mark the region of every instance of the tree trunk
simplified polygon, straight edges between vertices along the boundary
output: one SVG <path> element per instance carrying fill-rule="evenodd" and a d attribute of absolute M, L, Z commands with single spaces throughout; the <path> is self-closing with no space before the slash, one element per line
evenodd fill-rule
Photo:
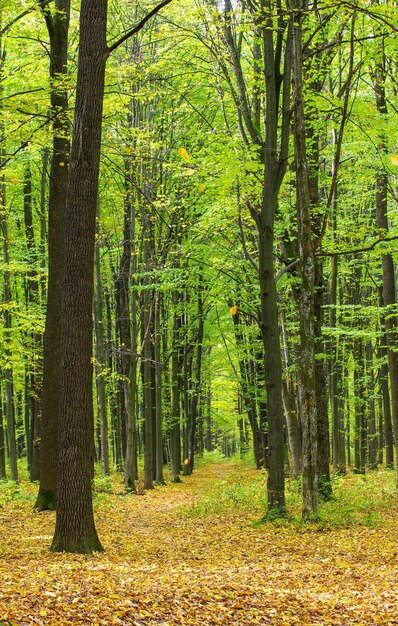
<path fill-rule="evenodd" d="M 341 405 L 339 398 L 342 370 L 339 360 L 337 339 L 331 338 L 329 345 L 331 355 L 329 379 L 329 386 L 332 423 L 332 451 L 333 469 L 336 474 L 346 474 L 345 455 L 344 428 L 343 419 L 340 410 Z M 329 321 L 331 328 L 335 328 L 337 323 L 337 316 L 336 312 L 337 302 L 337 289 L 338 257 L 333 255 L 332 260 L 331 287 L 330 300 L 331 307 Z"/>
<path fill-rule="evenodd" d="M 67 196 L 65 228 L 65 260 L 63 278 L 61 349 L 62 361 L 57 498 L 56 526 L 51 549 L 57 551 L 88 553 L 102 548 L 95 529 L 92 504 L 91 482 L 93 473 L 93 436 L 92 358 L 93 278 L 96 220 L 105 66 L 109 51 L 106 44 L 107 0 L 82 0 L 80 18 L 80 40 L 76 99 L 71 156 L 71 164 Z"/>
<path fill-rule="evenodd" d="M 328 412 L 327 395 L 327 378 L 324 357 L 315 359 L 315 365 L 314 369 L 315 375 L 316 402 L 317 424 L 317 457 L 319 480 L 319 492 L 324 500 L 329 500 L 332 495 L 332 491 L 330 471 L 330 445 Z M 324 348 L 322 333 L 324 292 L 323 279 L 323 269 L 321 264 L 317 258 L 315 258 L 314 277 L 315 281 L 314 288 L 314 307 L 315 323 L 314 327 L 315 337 L 314 342 L 315 354 L 323 354 Z"/>
<path fill-rule="evenodd" d="M 108 433 L 107 399 L 106 392 L 106 385 L 104 375 L 106 367 L 105 336 L 103 314 L 102 289 L 99 240 L 97 241 L 95 251 L 95 287 L 94 308 L 95 328 L 96 384 L 97 388 L 98 414 L 100 429 L 101 455 L 101 462 L 104 475 L 110 475 L 109 458 Z"/>
<path fill-rule="evenodd" d="M 181 463 L 180 438 L 181 404 L 181 368 L 182 364 L 181 351 L 181 312 L 179 308 L 181 305 L 181 293 L 175 289 L 173 296 L 173 309 L 174 307 L 173 320 L 172 353 L 171 358 L 171 378 L 172 400 L 171 405 L 170 436 L 170 457 L 172 476 L 172 482 L 176 483 L 181 481 L 180 475 Z"/>
<path fill-rule="evenodd" d="M 134 491 L 137 477 L 137 454 L 136 399 L 137 351 L 136 318 L 137 313 L 136 301 L 137 295 L 135 289 L 130 297 L 131 272 L 136 268 L 136 258 L 134 246 L 135 230 L 135 213 L 131 179 L 132 173 L 130 160 L 127 158 L 125 165 L 125 179 L 126 197 L 124 211 L 123 251 L 120 263 L 120 269 L 116 284 L 117 294 L 118 327 L 120 338 L 120 356 L 123 396 L 124 400 L 122 409 L 125 415 L 125 453 L 124 476 L 125 487 L 127 491 Z"/>
<path fill-rule="evenodd" d="M 282 384 L 282 397 L 287 429 L 288 443 L 290 453 L 292 474 L 293 478 L 298 478 L 302 471 L 302 444 L 297 404 L 295 394 L 294 384 L 292 380 L 290 372 L 291 362 L 285 329 L 285 321 L 284 314 L 282 311 L 281 318 L 281 328 L 282 332 L 285 373 L 285 379 Z"/>
<path fill-rule="evenodd" d="M 263 463 L 263 458 L 260 431 L 257 414 L 257 407 L 256 398 L 253 389 L 254 384 L 253 377 L 254 367 L 250 372 L 250 365 L 248 362 L 247 348 L 245 344 L 245 340 L 242 328 L 241 314 L 238 307 L 230 301 L 230 307 L 234 324 L 235 337 L 239 359 L 240 384 L 242 391 L 242 395 L 245 411 L 246 409 L 252 433 L 253 448 L 255 463 L 258 470 Z"/>
<path fill-rule="evenodd" d="M 7 433 L 8 451 L 11 473 L 11 479 L 18 482 L 17 453 L 15 431 L 14 401 L 13 394 L 13 373 L 11 359 L 11 353 L 9 344 L 12 325 L 11 310 L 8 304 L 12 301 L 11 292 L 9 264 L 10 260 L 9 255 L 9 242 L 8 223 L 6 211 L 6 194 L 4 177 L 1 178 L 0 185 L 0 225 L 3 237 L 3 260 L 4 264 L 3 279 L 3 301 L 4 305 L 3 317 L 4 337 L 5 343 L 4 347 L 5 363 L 3 371 L 5 406 L 6 427 Z"/>
<path fill-rule="evenodd" d="M 397 300 L 395 278 L 394 261 L 392 253 L 382 254 L 383 296 L 383 301 L 385 309 L 385 323 L 387 343 L 388 363 L 391 397 L 391 415 L 394 433 L 396 473 L 396 484 L 398 488 L 398 353 L 397 349 L 398 341 L 398 317 L 394 310 Z M 389 231 L 388 216 L 388 177 L 384 168 L 376 176 L 376 223 L 382 237 L 386 237 Z M 374 72 L 373 83 L 377 110 L 383 116 L 387 114 L 387 102 L 385 90 L 386 76 L 386 56 L 384 48 L 384 36 L 379 44 L 380 48 L 378 52 L 379 58 Z M 387 152 L 384 135 L 380 139 L 379 150 L 387 156 Z"/>
<path fill-rule="evenodd" d="M 386 451 L 385 462 L 387 468 L 392 469 L 394 466 L 394 439 L 391 415 L 391 408 L 388 369 L 387 359 L 388 357 L 386 345 L 386 337 L 382 338 L 383 345 L 379 347 L 379 356 L 380 360 L 384 361 L 380 367 L 379 372 L 379 383 L 381 388 L 382 402 L 383 431 L 380 429 L 380 438 L 384 434 L 383 440 L 384 439 Z"/>
<path fill-rule="evenodd" d="M 0 479 L 6 479 L 6 466 L 5 462 L 6 460 L 5 439 L 4 433 L 3 414 L 3 410 L 2 401 L 0 401 Z M 0 397 L 3 398 L 1 384 L 0 386 Z"/>
<path fill-rule="evenodd" d="M 142 217 L 142 226 L 144 234 L 143 255 L 144 272 L 142 298 L 142 309 L 141 313 L 142 321 L 141 329 L 142 343 L 142 365 L 141 369 L 142 375 L 143 403 L 144 429 L 144 489 L 153 489 L 153 477 L 155 465 L 154 450 L 155 436 L 153 420 L 154 389 L 152 372 L 153 368 L 153 351 L 152 347 L 154 328 L 153 321 L 153 315 L 154 293 L 150 285 L 149 269 L 153 254 L 150 218 L 148 207 L 144 206 Z"/>
<path fill-rule="evenodd" d="M 35 445 L 35 461 L 32 466 L 32 459 L 33 453 L 31 432 L 41 430 L 37 427 L 41 422 L 41 406 L 42 384 L 41 378 L 42 334 L 35 331 L 30 338 L 31 350 L 36 357 L 26 377 L 27 387 L 26 399 L 27 423 L 27 439 L 28 461 L 31 480 L 40 480 L 40 446 Z M 38 262 L 38 258 L 34 233 L 32 202 L 32 186 L 30 164 L 25 167 L 24 194 L 24 220 L 27 251 L 29 268 L 27 282 L 27 299 L 29 304 L 38 307 L 40 303 Z"/>
<path fill-rule="evenodd" d="M 36 510 L 53 510 L 56 506 L 57 470 L 57 449 L 60 402 L 62 300 L 62 278 L 64 259 L 64 224 L 68 178 L 68 166 L 70 145 L 69 140 L 69 127 L 67 119 L 68 103 L 68 96 L 64 81 L 68 71 L 67 62 L 70 7 L 70 0 L 56 0 L 54 13 L 49 9 L 43 9 L 50 40 L 50 82 L 51 88 L 50 97 L 53 120 L 53 139 L 49 189 L 48 222 L 48 275 L 46 316 L 43 349 L 43 383 L 40 463 L 40 484 L 35 506 Z"/>
<path fill-rule="evenodd" d="M 364 365 L 363 342 L 362 338 L 356 338 L 354 341 L 354 347 L 353 352 L 355 364 L 354 374 L 355 412 L 355 427 L 354 450 L 354 473 L 365 474 L 366 450 L 364 443 L 364 433 L 366 432 L 365 409 L 365 396 L 364 373 Z"/>
<path fill-rule="evenodd" d="M 160 304 L 161 294 L 160 290 L 155 292 L 155 311 L 154 315 L 155 321 L 154 352 L 155 384 L 155 400 L 156 422 L 155 436 L 156 440 L 155 469 L 155 480 L 157 484 L 165 484 L 163 473 L 163 444 L 162 415 L 162 368 L 160 360 L 161 358 L 161 337 L 160 322 L 161 302 Z"/>
<path fill-rule="evenodd" d="M 203 350 L 204 328 L 203 293 L 203 278 L 201 274 L 198 281 L 197 295 L 198 301 L 197 317 L 198 323 L 196 348 L 195 371 L 195 377 L 192 396 L 191 407 L 191 418 L 189 426 L 188 439 L 188 451 L 186 473 L 190 475 L 193 471 L 194 465 L 195 439 L 201 389 L 202 356 Z"/>
<path fill-rule="evenodd" d="M 312 234 L 310 212 L 309 176 L 306 148 L 306 135 L 302 77 L 302 24 L 304 4 L 299 0 L 291 2 L 293 12 L 293 94 L 295 159 L 299 252 L 300 250 L 301 280 L 299 300 L 300 304 L 300 379 L 302 387 L 301 402 L 302 435 L 303 439 L 303 518 L 307 520 L 317 514 L 319 485 L 318 460 L 318 435 L 315 369 L 315 308 L 314 304 L 315 262 L 312 244 Z"/>

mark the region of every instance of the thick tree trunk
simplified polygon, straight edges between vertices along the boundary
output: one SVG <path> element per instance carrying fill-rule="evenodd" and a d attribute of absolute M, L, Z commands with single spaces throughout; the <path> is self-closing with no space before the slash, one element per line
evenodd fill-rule
<path fill-rule="evenodd" d="M 93 434 L 92 359 L 93 278 L 98 186 L 105 66 L 109 51 L 106 44 L 107 0 L 82 0 L 80 18 L 80 40 L 76 99 L 65 223 L 65 258 L 63 282 L 61 349 L 62 360 L 61 391 L 56 525 L 51 550 L 87 553 L 102 549 L 94 524 L 91 487 L 93 471 Z"/>
<path fill-rule="evenodd" d="M 294 11 L 293 20 L 293 93 L 295 160 L 296 174 L 296 192 L 301 274 L 301 280 L 299 300 L 300 304 L 300 381 L 302 386 L 301 401 L 301 409 L 303 448 L 303 518 L 308 519 L 317 514 L 319 487 L 318 454 L 318 425 L 315 372 L 315 311 L 314 298 L 315 276 L 315 262 L 312 244 L 312 234 L 310 212 L 309 175 L 306 149 L 306 135 L 304 105 L 302 89 L 302 23 L 304 4 L 300 0 L 291 2 L 291 7 Z"/>
<path fill-rule="evenodd" d="M 398 352 L 397 348 L 398 342 L 398 316 L 391 310 L 397 302 L 397 297 L 393 254 L 387 253 L 382 255 L 383 295 L 383 303 L 386 308 L 385 323 L 387 343 L 388 363 L 391 397 L 391 415 L 394 433 L 396 473 L 396 483 L 398 487 Z M 386 171 L 382 169 L 376 177 L 376 223 L 382 237 L 388 235 L 389 226 L 388 221 L 388 179 Z M 384 48 L 384 36 L 379 42 L 378 59 L 374 73 L 373 82 L 377 110 L 382 116 L 387 114 L 387 103 L 385 90 L 386 74 L 386 56 Z M 384 136 L 381 135 L 379 148 L 383 153 L 387 154 Z"/>
<path fill-rule="evenodd" d="M 269 468 L 267 486 L 269 514 L 284 514 L 286 509 L 284 483 L 284 442 L 283 425 L 284 421 L 282 399 L 282 373 L 277 304 L 276 299 L 276 287 L 274 273 L 273 244 L 273 225 L 267 220 L 260 229 L 259 248 L 259 271 L 261 291 L 261 330 L 265 359 L 265 368 L 267 399 L 268 429 L 268 448 Z M 274 199 L 265 194 L 264 203 L 273 211 L 268 203 L 272 203 Z"/>
<path fill-rule="evenodd" d="M 67 62 L 70 7 L 70 0 L 56 0 L 54 14 L 45 8 L 44 13 L 50 40 L 50 82 L 51 88 L 50 97 L 53 122 L 53 138 L 49 190 L 48 221 L 48 276 L 46 316 L 43 349 L 43 381 L 41 438 L 40 453 L 40 484 L 35 506 L 37 510 L 53 510 L 56 506 L 58 423 L 60 406 L 62 287 L 62 277 L 64 258 L 64 224 L 68 178 L 68 166 L 70 145 L 69 140 L 69 127 L 67 119 L 68 103 L 68 95 L 63 82 L 68 70 Z"/>

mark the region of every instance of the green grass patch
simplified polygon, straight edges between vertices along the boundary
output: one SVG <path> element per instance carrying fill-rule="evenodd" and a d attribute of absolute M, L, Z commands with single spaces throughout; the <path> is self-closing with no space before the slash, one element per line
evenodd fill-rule
<path fill-rule="evenodd" d="M 318 516 L 308 522 L 301 519 L 301 504 L 302 490 L 301 481 L 290 479 L 286 481 L 287 516 L 272 518 L 266 515 L 267 508 L 266 487 L 266 473 L 262 471 L 247 471 L 243 466 L 234 469 L 222 480 L 214 480 L 212 484 L 207 483 L 192 500 L 189 506 L 179 506 L 180 515 L 192 517 L 203 517 L 238 512 L 250 516 L 255 516 L 254 524 L 269 523 L 277 527 L 284 527 L 303 531 L 316 529 L 322 531 L 329 528 L 362 526 L 373 528 L 380 525 L 385 514 L 398 512 L 398 492 L 395 486 L 395 476 L 393 471 L 372 471 L 363 476 L 350 473 L 345 476 L 334 477 L 332 482 L 333 496 L 330 501 L 320 501 Z"/>

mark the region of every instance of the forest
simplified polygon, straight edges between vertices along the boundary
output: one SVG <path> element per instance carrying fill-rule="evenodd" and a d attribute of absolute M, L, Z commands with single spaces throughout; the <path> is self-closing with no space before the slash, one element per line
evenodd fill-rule
<path fill-rule="evenodd" d="M 398 99 L 397 8 L 393 0 L 154 0 L 0 0 L 0 283 L 0 624 L 126 624 L 130 625 L 303 624 L 397 624 L 398 600 L 395 588 L 398 497 L 398 315 L 396 277 L 398 250 Z"/>

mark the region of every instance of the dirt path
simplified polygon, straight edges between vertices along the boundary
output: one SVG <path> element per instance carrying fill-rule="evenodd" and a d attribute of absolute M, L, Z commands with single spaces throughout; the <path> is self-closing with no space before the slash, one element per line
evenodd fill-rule
<path fill-rule="evenodd" d="M 49 554 L 48 549 L 54 527 L 54 514 L 34 514 L 30 502 L 14 501 L 0 510 L 0 623 L 18 625 L 105 625 L 116 624 L 142 626 L 165 625 L 292 625 L 398 625 L 398 578 L 397 555 L 398 528 L 394 520 L 388 520 L 383 528 L 342 529 L 325 532 L 300 532 L 291 528 L 277 528 L 267 525 L 253 527 L 251 514 L 234 511 L 224 514 L 196 517 L 181 513 L 180 506 L 192 508 L 199 497 L 208 491 L 213 481 L 231 474 L 231 467 L 219 465 L 200 469 L 182 484 L 158 488 L 142 497 L 115 495 L 99 496 L 96 509 L 97 528 L 107 552 L 91 557 Z"/>

